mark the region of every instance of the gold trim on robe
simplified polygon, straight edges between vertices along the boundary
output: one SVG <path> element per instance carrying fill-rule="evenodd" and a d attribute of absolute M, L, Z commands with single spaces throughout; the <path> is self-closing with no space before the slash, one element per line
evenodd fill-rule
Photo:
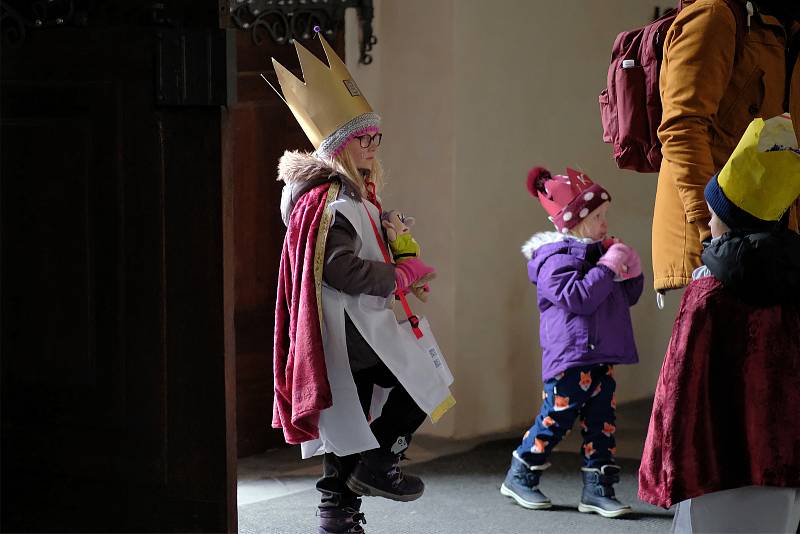
<path fill-rule="evenodd" d="M 325 247 L 328 235 L 333 219 L 333 212 L 329 207 L 331 203 L 337 200 L 341 188 L 341 184 L 333 181 L 328 190 L 325 202 L 325 209 L 322 215 L 318 231 L 317 239 L 315 245 L 314 268 L 314 275 L 318 312 L 321 332 L 323 330 L 322 293 L 324 258 Z"/>

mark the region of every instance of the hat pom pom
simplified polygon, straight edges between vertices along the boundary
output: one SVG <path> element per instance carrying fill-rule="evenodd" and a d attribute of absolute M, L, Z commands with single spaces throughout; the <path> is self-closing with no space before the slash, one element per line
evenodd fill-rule
<path fill-rule="evenodd" d="M 548 193 L 545 186 L 545 182 L 550 181 L 552 177 L 549 171 L 543 167 L 534 167 L 529 172 L 527 178 L 527 188 L 532 197 L 537 197 L 541 194 L 547 195 Z"/>

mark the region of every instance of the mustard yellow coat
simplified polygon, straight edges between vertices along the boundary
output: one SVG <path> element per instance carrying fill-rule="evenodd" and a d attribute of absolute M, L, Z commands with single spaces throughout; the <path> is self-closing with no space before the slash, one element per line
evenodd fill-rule
<path fill-rule="evenodd" d="M 736 61 L 736 20 L 729 6 L 722 0 L 684 0 L 684 7 L 667 33 L 660 79 L 660 90 L 663 108 L 662 122 L 658 131 L 663 157 L 659 174 L 652 229 L 654 284 L 656 291 L 685 287 L 690 282 L 692 271 L 700 265 L 701 241 L 709 237 L 708 221 L 710 217 L 703 193 L 708 180 L 721 169 L 754 116 L 768 118 L 784 112 L 787 32 L 776 18 L 756 12 L 744 32 Z M 800 62 L 795 61 L 787 103 L 799 138 L 800 132 Z M 790 35 L 800 32 L 800 25 L 794 24 Z M 791 225 L 796 230 L 796 218 L 793 213 Z"/>

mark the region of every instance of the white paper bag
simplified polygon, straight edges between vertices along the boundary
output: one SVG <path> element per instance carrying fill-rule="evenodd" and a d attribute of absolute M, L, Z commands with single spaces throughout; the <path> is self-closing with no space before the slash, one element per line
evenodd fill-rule
<path fill-rule="evenodd" d="M 448 386 L 452 384 L 454 380 L 444 357 L 432 332 L 427 318 L 423 316 L 419 318 L 419 328 L 423 334 L 423 338 L 417 338 L 412 329 L 408 320 L 401 321 L 399 325 L 411 335 L 420 346 L 430 357 L 437 371 L 444 382 Z"/>

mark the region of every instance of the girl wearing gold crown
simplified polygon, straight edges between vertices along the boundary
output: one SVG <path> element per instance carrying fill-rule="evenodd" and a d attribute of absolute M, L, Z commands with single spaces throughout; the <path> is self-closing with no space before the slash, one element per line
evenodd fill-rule
<path fill-rule="evenodd" d="M 280 266 L 276 310 L 274 362 L 275 390 L 273 427 L 282 428 L 287 443 L 300 444 L 303 458 L 324 453 L 323 475 L 316 485 L 321 494 L 319 533 L 362 533 L 361 496 L 379 496 L 399 501 L 416 500 L 425 488 L 420 478 L 402 473 L 398 464 L 414 433 L 428 415 L 434 422 L 455 403 L 448 387 L 453 380 L 442 360 L 433 360 L 421 340 L 429 335 L 409 312 L 409 323 L 399 324 L 391 307 L 396 295 L 404 300 L 409 291 L 423 297 L 435 270 L 420 261 L 414 241 L 390 232 L 389 248 L 398 261 L 393 264 L 381 227 L 381 208 L 376 194 L 381 184 L 381 168 L 376 156 L 382 137 L 378 118 L 362 95 L 343 62 L 320 35 L 328 66 L 295 41 L 305 83 L 272 59 L 285 100 L 317 151 L 310 153 L 287 151 L 280 160 L 277 178 L 285 183 L 280 205 L 287 229 Z M 382 226 L 395 230 L 394 223 L 387 221 Z"/>

